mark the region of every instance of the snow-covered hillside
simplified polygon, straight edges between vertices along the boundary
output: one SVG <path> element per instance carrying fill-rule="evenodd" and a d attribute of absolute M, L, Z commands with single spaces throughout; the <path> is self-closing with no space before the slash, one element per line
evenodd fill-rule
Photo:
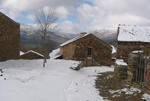
<path fill-rule="evenodd" d="M 115 40 L 116 39 L 117 33 L 117 28 L 99 28 L 101 29 L 97 29 L 88 31 L 90 33 L 92 33 L 98 37 L 103 40 L 112 40 L 110 39 Z"/>
<path fill-rule="evenodd" d="M 78 64 L 79 63 L 75 61 L 57 60 L 48 60 L 48 61 L 45 68 L 42 67 L 42 64 L 43 60 L 10 60 L 5 62 L 0 62 L 0 69 L 4 70 L 3 76 L 0 76 L 0 84 L 1 82 L 0 91 L 0 100 L 3 101 L 103 101 L 102 97 L 98 95 L 98 91 L 94 88 L 95 83 L 94 79 L 96 79 L 96 75 L 98 75 L 97 73 L 101 72 L 112 71 L 115 69 L 113 68 L 107 67 L 101 66 L 103 67 L 89 67 L 83 68 L 79 71 L 75 71 L 69 68 L 71 67 Z"/>
<path fill-rule="evenodd" d="M 36 28 L 36 27 L 32 25 L 26 24 L 21 23 L 20 25 L 20 29 L 21 31 L 34 32 L 34 31 Z M 30 32 L 30 34 L 31 34 L 31 33 Z M 32 34 L 33 34 L 33 33 L 32 32 Z"/>
<path fill-rule="evenodd" d="M 34 32 L 37 28 L 36 25 L 24 24 L 21 23 L 20 26 L 20 30 L 21 32 L 26 31 L 25 32 L 29 34 L 27 35 L 34 34 Z M 53 37 L 57 35 L 57 37 L 69 38 L 73 38 L 71 37 L 75 35 L 76 34 L 71 34 L 63 32 L 59 32 L 58 30 L 57 34 L 56 32 L 54 36 L 53 34 Z M 23 33 L 21 33 L 21 34 L 22 34 Z"/>
<path fill-rule="evenodd" d="M 87 33 L 91 33 L 95 35 L 99 38 L 106 42 L 106 43 L 110 43 L 108 42 L 111 41 L 116 40 L 117 32 L 117 28 L 100 28 L 102 29 L 98 29 L 87 31 Z M 64 42 L 69 40 L 79 35 L 81 33 L 68 33 L 60 31 L 57 32 L 51 36 L 52 38 L 52 40 L 56 41 L 54 42 L 64 43 Z M 20 24 L 20 28 L 21 36 L 27 35 L 25 36 L 28 37 L 32 37 L 33 33 L 34 35 L 34 30 L 36 30 L 36 28 L 37 27 L 26 24 Z"/>

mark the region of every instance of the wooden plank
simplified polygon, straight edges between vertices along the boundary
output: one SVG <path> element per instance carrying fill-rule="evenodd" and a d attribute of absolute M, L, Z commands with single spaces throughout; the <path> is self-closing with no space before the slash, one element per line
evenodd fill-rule
<path fill-rule="evenodd" d="M 147 76 L 147 72 L 148 62 L 150 57 L 148 55 L 147 58 L 146 64 L 145 75 L 145 88 L 146 86 L 147 81 L 147 77 L 146 74 Z"/>
<path fill-rule="evenodd" d="M 144 78 L 143 83 L 144 81 L 144 87 L 146 87 L 146 71 L 147 67 L 146 69 L 147 65 L 147 56 L 145 56 L 145 60 L 144 64 L 145 62 L 144 71 Z"/>
<path fill-rule="evenodd" d="M 93 55 L 92 57 L 92 67 L 93 65 Z"/>
<path fill-rule="evenodd" d="M 87 65 L 87 56 L 86 58 L 86 67 Z"/>
<path fill-rule="evenodd" d="M 137 62 L 136 75 L 136 82 L 138 82 L 138 73 L 139 61 L 139 51 L 138 54 L 137 58 Z"/>
<path fill-rule="evenodd" d="M 138 78 L 138 82 L 140 82 L 140 78 L 141 72 L 140 73 L 141 69 L 141 54 L 140 52 L 139 61 L 139 73 Z"/>
<path fill-rule="evenodd" d="M 141 54 L 141 74 L 140 78 L 141 77 L 140 82 L 142 85 L 143 75 L 144 75 L 143 72 L 143 54 Z"/>

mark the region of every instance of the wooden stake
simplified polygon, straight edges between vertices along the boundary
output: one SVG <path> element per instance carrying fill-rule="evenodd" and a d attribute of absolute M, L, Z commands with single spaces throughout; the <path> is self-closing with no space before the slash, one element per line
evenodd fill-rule
<path fill-rule="evenodd" d="M 138 73 L 139 61 L 139 51 L 138 54 L 137 58 L 137 62 L 136 75 L 136 82 L 138 82 Z"/>

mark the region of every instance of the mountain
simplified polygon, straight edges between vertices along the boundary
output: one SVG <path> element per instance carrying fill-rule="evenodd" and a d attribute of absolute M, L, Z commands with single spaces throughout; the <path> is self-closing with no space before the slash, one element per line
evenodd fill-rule
<path fill-rule="evenodd" d="M 21 22 L 20 27 L 20 43 L 24 45 L 25 44 L 36 44 L 34 37 L 36 33 L 35 32 L 36 28 L 37 30 L 36 26 L 29 25 L 27 24 L 22 24 Z M 75 34 L 67 33 L 63 32 L 59 32 L 59 31 L 51 35 L 51 39 L 56 42 L 58 43 L 56 44 L 60 44 L 74 37 L 75 36 L 77 35 Z"/>
<path fill-rule="evenodd" d="M 97 29 L 88 31 L 90 33 L 92 33 L 96 36 L 102 40 L 106 43 L 108 43 L 112 41 L 116 41 L 117 35 L 117 29 L 115 28 L 99 28 L 101 29 Z"/>
<path fill-rule="evenodd" d="M 24 45 L 25 44 L 36 44 L 34 37 L 36 28 L 35 26 L 24 24 L 20 24 L 20 34 L 21 38 L 20 39 L 20 43 Z M 95 35 L 102 40 L 107 43 L 109 43 L 111 41 L 116 41 L 117 31 L 116 29 L 110 28 L 101 29 L 103 28 L 99 29 L 97 29 L 88 31 L 88 33 L 91 33 Z M 76 34 L 68 33 L 59 31 L 51 35 L 51 39 L 56 42 L 57 42 L 58 47 L 59 45 L 60 44 L 73 38 L 78 35 L 80 34 Z"/>

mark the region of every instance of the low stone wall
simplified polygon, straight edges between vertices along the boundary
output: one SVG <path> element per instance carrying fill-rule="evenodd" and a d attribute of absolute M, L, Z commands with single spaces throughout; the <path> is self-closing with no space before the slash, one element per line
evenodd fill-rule
<path fill-rule="evenodd" d="M 81 61 L 80 60 L 79 64 L 76 65 L 76 63 L 71 67 L 69 68 L 77 71 L 80 70 L 83 66 L 83 62 Z"/>
<path fill-rule="evenodd" d="M 135 78 L 136 80 L 136 70 L 137 66 L 138 62 L 137 64 L 138 60 L 138 54 L 136 53 L 130 53 L 128 60 L 128 69 L 127 67 L 128 71 L 127 72 L 128 76 L 127 81 L 130 83 L 132 83 L 136 81 Z"/>
<path fill-rule="evenodd" d="M 122 59 L 118 59 L 118 61 L 117 59 L 114 65 L 114 78 L 119 79 L 126 79 L 127 77 L 127 65 Z"/>
<path fill-rule="evenodd" d="M 93 66 L 100 66 L 100 64 L 93 59 L 91 58 L 93 57 L 87 57 L 89 58 L 84 58 L 83 65 L 84 67 Z"/>

